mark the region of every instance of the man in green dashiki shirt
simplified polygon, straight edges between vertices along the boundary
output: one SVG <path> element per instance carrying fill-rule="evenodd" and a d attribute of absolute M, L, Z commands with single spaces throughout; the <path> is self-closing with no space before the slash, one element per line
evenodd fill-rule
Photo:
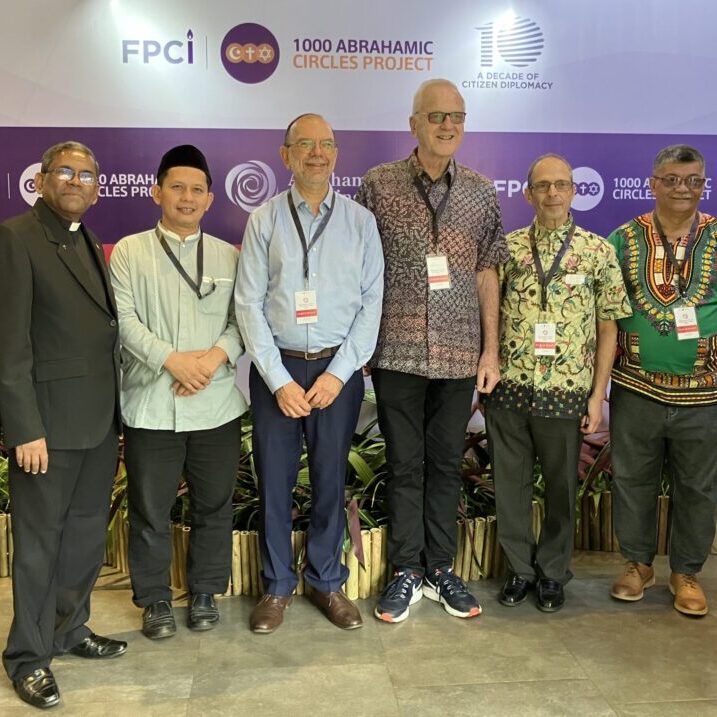
<path fill-rule="evenodd" d="M 611 412 L 611 436 L 615 505 L 615 530 L 627 565 L 612 587 L 611 595 L 619 600 L 636 601 L 656 582 L 652 563 L 656 550 L 656 506 L 665 463 L 671 480 L 671 511 L 669 549 L 669 588 L 674 596 L 674 608 L 687 615 L 702 616 L 708 612 L 707 599 L 696 577 L 708 557 L 715 530 L 715 509 L 717 505 L 717 326 L 717 219 L 697 210 L 706 183 L 704 158 L 698 150 L 685 144 L 664 148 L 654 159 L 650 186 L 655 198 L 655 210 L 637 217 L 614 231 L 608 239 L 616 249 L 634 314 L 619 321 L 618 356 L 612 373 Z"/>

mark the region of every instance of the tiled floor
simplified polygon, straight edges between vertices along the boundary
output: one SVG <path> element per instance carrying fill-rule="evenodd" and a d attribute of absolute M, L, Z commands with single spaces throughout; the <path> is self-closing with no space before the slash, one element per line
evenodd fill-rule
<path fill-rule="evenodd" d="M 577 716 L 620 715 L 627 717 L 717 716 L 717 557 L 710 558 L 702 577 L 715 611 L 702 619 L 690 619 L 674 612 L 666 585 L 668 570 L 664 557 L 657 561 L 658 583 L 639 604 L 618 603 L 608 596 L 609 586 L 622 561 L 618 555 L 582 553 L 576 556 L 565 608 L 556 614 L 542 614 L 530 602 L 509 610 L 496 602 L 497 581 L 484 581 L 472 585 L 484 608 L 482 617 L 467 622 L 449 617 L 439 606 L 425 599 L 414 606 L 406 623 L 386 626 L 371 617 L 373 601 L 360 602 L 366 623 L 362 630 L 343 632 L 332 626 L 305 598 L 296 598 L 281 629 L 270 636 L 253 635 L 247 628 L 252 598 L 221 599 L 222 623 L 215 631 L 195 635 L 181 625 L 175 638 L 151 643 L 137 631 L 141 612 L 132 606 L 126 584 L 110 572 L 103 576 L 93 598 L 93 630 L 130 641 L 127 655 L 110 662 L 89 662 L 69 656 L 52 662 L 64 702 L 49 714 L 120 717 L 237 715 L 388 716 L 395 715 Z M 0 714 L 4 717 L 40 713 L 19 702 L 8 682 L 0 678 Z M 12 612 L 9 580 L 0 580 L 0 634 L 6 634 Z M 187 608 L 179 601 L 177 615 L 182 622 Z"/>

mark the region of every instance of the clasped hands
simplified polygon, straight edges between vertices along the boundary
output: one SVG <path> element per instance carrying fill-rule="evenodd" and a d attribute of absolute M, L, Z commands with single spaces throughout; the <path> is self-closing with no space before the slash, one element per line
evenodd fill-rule
<path fill-rule="evenodd" d="M 227 354 L 220 348 L 215 346 L 207 350 L 172 352 L 164 363 L 164 367 L 175 379 L 171 387 L 173 392 L 178 396 L 186 396 L 193 395 L 206 388 L 210 383 L 217 369 L 228 360 Z"/>
<path fill-rule="evenodd" d="M 279 408 L 286 417 L 297 418 L 308 416 L 313 408 L 324 409 L 331 405 L 339 394 L 343 386 L 343 382 L 331 373 L 325 372 L 318 376 L 313 385 L 306 392 L 297 382 L 292 381 L 278 389 L 275 394 Z"/>

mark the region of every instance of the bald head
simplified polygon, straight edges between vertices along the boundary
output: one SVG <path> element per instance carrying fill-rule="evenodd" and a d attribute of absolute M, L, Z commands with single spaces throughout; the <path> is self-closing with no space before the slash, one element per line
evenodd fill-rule
<path fill-rule="evenodd" d="M 465 103 L 456 85 L 448 80 L 438 78 L 428 80 L 422 83 L 417 90 L 413 98 L 412 115 L 425 110 L 426 98 L 432 96 L 436 90 L 441 90 L 440 94 L 445 96 L 446 92 L 453 94 L 458 98 L 464 110 L 465 108 Z"/>

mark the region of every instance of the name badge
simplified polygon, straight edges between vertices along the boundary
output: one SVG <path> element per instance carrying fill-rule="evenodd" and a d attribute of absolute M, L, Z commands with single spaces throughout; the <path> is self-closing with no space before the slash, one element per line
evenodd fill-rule
<path fill-rule="evenodd" d="M 556 324 L 552 322 L 535 323 L 534 344 L 534 352 L 536 356 L 552 356 L 556 354 Z"/>
<path fill-rule="evenodd" d="M 446 255 L 427 255 L 426 260 L 427 272 L 429 288 L 431 291 L 449 289 L 451 285 L 447 257 Z"/>
<path fill-rule="evenodd" d="M 699 330 L 697 322 L 695 307 L 688 306 L 686 307 L 675 307 L 674 314 L 677 337 L 678 340 L 699 339 Z"/>
<path fill-rule="evenodd" d="M 316 290 L 295 291 L 295 311 L 296 323 L 299 325 L 306 324 L 317 323 L 318 319 L 318 314 L 316 294 Z"/>
<path fill-rule="evenodd" d="M 585 283 L 586 277 L 584 274 L 567 274 L 565 277 L 565 283 L 568 285 L 581 285 Z"/>

